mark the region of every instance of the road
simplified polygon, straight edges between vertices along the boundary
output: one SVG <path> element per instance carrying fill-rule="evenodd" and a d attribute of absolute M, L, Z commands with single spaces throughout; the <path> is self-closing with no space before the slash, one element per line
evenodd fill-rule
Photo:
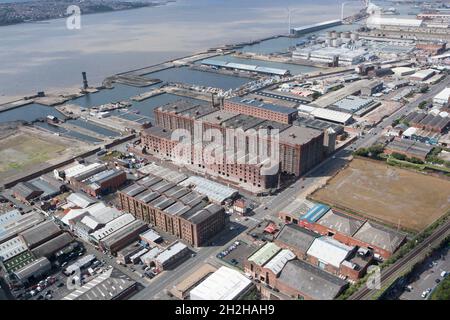
<path fill-rule="evenodd" d="M 415 101 L 404 106 L 391 115 L 387 117 L 367 134 L 361 137 L 346 147 L 339 150 L 333 155 L 315 167 L 302 178 L 298 180 L 277 195 L 268 197 L 262 201 L 262 205 L 254 210 L 254 216 L 247 221 L 240 221 L 241 224 L 250 229 L 265 219 L 273 219 L 277 216 L 279 211 L 284 208 L 295 199 L 307 195 L 309 189 L 320 184 L 324 177 L 331 176 L 338 170 L 342 168 L 351 158 L 352 152 L 358 148 L 370 146 L 380 138 L 381 134 L 386 127 L 391 125 L 393 121 L 409 113 L 413 110 L 423 101 L 429 100 L 433 97 L 450 83 L 450 79 L 446 78 L 440 83 L 432 87 L 430 91 L 420 97 Z M 160 298 L 163 294 L 164 288 L 169 288 L 175 284 L 197 267 L 206 262 L 210 262 L 215 260 L 215 255 L 221 251 L 222 246 L 213 246 L 199 249 L 196 257 L 190 259 L 173 270 L 161 274 L 154 278 L 148 286 L 131 298 L 134 300 L 147 300 Z M 225 244 L 229 245 L 239 237 L 239 232 Z"/>

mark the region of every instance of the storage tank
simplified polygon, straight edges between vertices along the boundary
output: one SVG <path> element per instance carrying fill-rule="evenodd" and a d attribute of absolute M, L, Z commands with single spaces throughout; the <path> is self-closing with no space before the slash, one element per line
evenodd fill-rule
<path fill-rule="evenodd" d="M 331 31 L 331 38 L 336 38 L 337 36 L 337 32 L 335 31 Z"/>
<path fill-rule="evenodd" d="M 341 38 L 346 39 L 350 39 L 351 37 L 351 33 L 349 32 L 344 32 L 343 34 L 342 32 Z"/>
<path fill-rule="evenodd" d="M 356 41 L 360 40 L 359 39 L 359 34 L 355 33 L 351 33 L 351 40 Z"/>
<path fill-rule="evenodd" d="M 332 44 L 332 39 L 331 38 L 327 38 L 325 41 L 325 42 L 327 46 L 331 46 Z"/>
<path fill-rule="evenodd" d="M 328 39 L 332 38 L 332 31 L 327 31 L 326 35 Z"/>

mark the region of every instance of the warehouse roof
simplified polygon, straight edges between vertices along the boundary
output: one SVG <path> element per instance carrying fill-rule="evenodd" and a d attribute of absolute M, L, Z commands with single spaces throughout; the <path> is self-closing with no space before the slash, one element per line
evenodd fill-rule
<path fill-rule="evenodd" d="M 238 191 L 236 190 L 215 182 L 198 176 L 192 176 L 185 180 L 179 184 L 186 187 L 194 186 L 193 190 L 208 197 L 212 201 L 219 203 L 221 203 L 227 199 L 237 195 Z"/>
<path fill-rule="evenodd" d="M 63 298 L 63 300 L 113 300 L 117 298 L 126 291 L 135 286 L 136 282 L 121 272 L 111 268 L 107 270 L 68 295 Z"/>
<path fill-rule="evenodd" d="M 212 113 L 205 115 L 199 120 L 209 123 L 221 125 L 223 122 L 236 116 L 240 114 L 223 110 L 219 110 Z"/>
<path fill-rule="evenodd" d="M 50 262 L 47 258 L 43 257 L 33 261 L 27 265 L 20 269 L 14 272 L 18 279 L 21 280 L 25 280 L 29 278 L 35 274 L 35 273 L 43 271 L 47 271 L 51 269 L 51 264 Z"/>
<path fill-rule="evenodd" d="M 143 231 L 143 230 L 147 228 L 147 226 L 145 222 L 139 220 L 135 220 L 122 228 L 110 234 L 102 239 L 101 242 L 108 248 L 112 247 L 113 245 L 122 240 L 125 238 L 128 238 L 131 234 L 135 234 L 136 238 L 138 237 L 138 233 Z"/>
<path fill-rule="evenodd" d="M 95 203 L 97 201 L 91 198 L 86 195 L 79 193 L 71 193 L 66 199 L 67 202 L 71 203 L 76 206 L 81 208 L 85 208 Z"/>
<path fill-rule="evenodd" d="M 291 202 L 284 208 L 280 211 L 280 213 L 284 213 L 289 215 L 294 216 L 300 219 L 301 217 L 307 213 L 310 209 L 314 207 L 315 203 L 305 199 L 299 199 L 297 198 Z"/>
<path fill-rule="evenodd" d="M 30 213 L 22 215 L 18 217 L 15 216 L 12 218 L 7 219 L 0 230 L 0 243 L 15 236 L 19 233 L 25 230 L 30 228 L 35 225 L 45 220 L 39 213 L 35 212 L 30 212 Z"/>
<path fill-rule="evenodd" d="M 32 199 L 31 196 L 35 193 L 33 198 L 37 197 L 43 193 L 43 190 L 40 189 L 32 184 L 28 182 L 20 182 L 13 187 L 12 190 L 14 193 L 25 199 Z"/>
<path fill-rule="evenodd" d="M 278 279 L 285 285 L 298 291 L 313 299 L 320 300 L 332 300 L 347 286 L 347 282 L 316 267 L 310 264 L 300 260 L 294 260 L 288 262 L 283 269 Z"/>
<path fill-rule="evenodd" d="M 443 101 L 448 102 L 450 98 L 450 87 L 444 89 L 434 97 L 434 100 L 437 101 Z"/>
<path fill-rule="evenodd" d="M 162 251 L 163 250 L 158 247 L 154 247 L 146 253 L 140 257 L 141 261 L 146 264 L 150 264 L 151 261 L 162 252 Z"/>
<path fill-rule="evenodd" d="M 8 225 L 20 219 L 21 218 L 21 214 L 19 210 L 15 209 L 4 213 L 0 215 L 0 234 L 2 233 L 4 229 L 3 228 Z"/>
<path fill-rule="evenodd" d="M 352 115 L 351 114 L 333 110 L 322 108 L 317 108 L 311 112 L 311 115 L 315 117 L 316 118 L 344 124 L 348 122 L 352 119 Z"/>
<path fill-rule="evenodd" d="M 281 242 L 285 244 L 294 249 L 299 249 L 303 252 L 307 252 L 313 242 L 319 235 L 307 229 L 298 226 L 294 224 L 288 224 L 283 227 L 277 236 L 276 240 Z"/>
<path fill-rule="evenodd" d="M 220 206 L 216 204 L 209 204 L 199 210 L 194 208 L 190 212 L 186 212 L 182 214 L 182 217 L 187 220 L 193 223 L 194 224 L 199 224 L 206 220 L 210 217 L 217 214 L 222 211 L 224 211 L 224 209 Z"/>
<path fill-rule="evenodd" d="M 291 126 L 284 130 L 279 133 L 279 138 L 280 142 L 289 144 L 294 145 L 301 145 L 305 144 L 309 142 L 313 139 L 319 137 L 324 133 L 322 131 L 310 128 L 295 126 Z"/>
<path fill-rule="evenodd" d="M 13 238 L 0 244 L 0 260 L 1 260 L 5 261 L 10 259 L 27 250 L 28 248 L 25 242 L 23 241 L 21 237 L 15 237 Z"/>
<path fill-rule="evenodd" d="M 339 269 L 340 264 L 347 258 L 354 248 L 346 245 L 330 237 L 321 237 L 316 239 L 315 239 L 311 246 L 307 252 L 307 254 L 317 258 L 318 260 L 331 265 Z"/>
<path fill-rule="evenodd" d="M 251 255 L 247 260 L 253 262 L 257 265 L 262 266 L 266 263 L 282 249 L 275 244 L 276 243 L 268 242 Z"/>
<path fill-rule="evenodd" d="M 61 229 L 59 228 L 57 224 L 52 221 L 46 221 L 33 227 L 25 231 L 20 234 L 24 240 L 28 247 L 32 248 L 33 247 L 40 244 L 43 241 L 57 235 L 57 234 L 61 233 Z"/>
<path fill-rule="evenodd" d="M 190 300 L 233 300 L 238 298 L 245 290 L 251 286 L 252 282 L 239 272 L 227 267 L 223 266 L 209 276 L 190 292 Z"/>
<path fill-rule="evenodd" d="M 359 240 L 369 244 L 380 248 L 392 253 L 396 251 L 401 244 L 405 238 L 405 235 L 380 225 L 367 221 L 358 231 L 353 237 Z"/>
<path fill-rule="evenodd" d="M 387 145 L 387 148 L 394 152 L 411 154 L 420 158 L 424 159 L 431 151 L 433 147 L 424 143 L 408 139 L 395 139 Z"/>
<path fill-rule="evenodd" d="M 36 248 L 32 249 L 32 253 L 37 257 L 44 257 L 48 258 L 57 251 L 74 241 L 74 239 L 70 234 L 65 232 L 46 242 L 41 245 L 37 246 Z"/>
<path fill-rule="evenodd" d="M 296 258 L 296 255 L 291 251 L 287 249 L 283 249 L 268 262 L 264 267 L 270 270 L 276 275 L 278 275 L 282 270 L 286 264 L 288 262 Z"/>
<path fill-rule="evenodd" d="M 322 204 L 315 204 L 306 214 L 301 217 L 302 220 L 305 220 L 311 223 L 315 222 L 319 219 L 327 212 L 330 210 L 330 207 L 326 205 Z"/>
<path fill-rule="evenodd" d="M 175 243 L 168 247 L 160 253 L 155 257 L 155 261 L 161 265 L 163 265 L 168 261 L 181 252 L 187 249 L 188 247 L 184 244 L 180 242 L 175 242 Z"/>
<path fill-rule="evenodd" d="M 120 229 L 134 221 L 135 219 L 133 215 L 127 213 L 122 215 L 115 219 L 109 222 L 102 228 L 96 231 L 91 235 L 94 239 L 99 240 L 100 240 Z"/>
<path fill-rule="evenodd" d="M 156 110 L 159 110 L 173 113 L 178 114 L 185 111 L 193 108 L 200 105 L 202 105 L 205 103 L 194 102 L 193 100 L 181 99 L 174 102 L 171 102 L 157 108 Z"/>
<path fill-rule="evenodd" d="M 151 229 L 150 229 L 143 233 L 139 236 L 146 241 L 155 242 L 162 238 L 161 237 L 157 232 Z"/>
<path fill-rule="evenodd" d="M 156 176 L 150 175 L 148 175 L 136 181 L 137 184 L 143 186 L 147 188 L 151 187 L 151 186 L 156 184 L 163 180 L 162 178 Z M 140 173 L 147 174 L 149 173 L 143 173 L 148 170 L 146 170 L 143 172 Z M 145 166 L 144 168 L 146 168 Z"/>
<path fill-rule="evenodd" d="M 150 174 L 152 175 L 148 177 L 152 177 L 155 176 L 159 178 L 164 179 L 173 183 L 178 183 L 184 180 L 188 177 L 186 174 L 167 168 L 158 165 L 154 163 L 151 163 L 139 169 L 138 171 L 144 174 Z M 145 180 L 145 178 L 144 178 L 139 181 Z"/>
<path fill-rule="evenodd" d="M 324 226 L 328 228 L 344 234 L 351 236 L 363 225 L 364 221 L 332 210 L 330 210 L 316 222 L 318 224 Z"/>
<path fill-rule="evenodd" d="M 231 102 L 247 106 L 249 106 L 257 108 L 264 109 L 278 113 L 285 114 L 287 115 L 296 113 L 298 111 L 295 109 L 269 103 L 265 103 L 260 101 L 258 101 L 255 99 L 251 99 L 239 97 L 235 97 L 230 99 Z"/>

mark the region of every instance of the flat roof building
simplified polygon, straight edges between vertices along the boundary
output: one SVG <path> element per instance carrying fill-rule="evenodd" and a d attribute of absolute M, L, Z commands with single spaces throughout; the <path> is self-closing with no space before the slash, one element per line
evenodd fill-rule
<path fill-rule="evenodd" d="M 225 111 L 235 112 L 268 120 L 289 124 L 296 119 L 298 114 L 296 109 L 286 107 L 273 104 L 266 103 L 252 99 L 244 98 L 240 97 L 236 97 L 224 101 L 223 107 Z"/>

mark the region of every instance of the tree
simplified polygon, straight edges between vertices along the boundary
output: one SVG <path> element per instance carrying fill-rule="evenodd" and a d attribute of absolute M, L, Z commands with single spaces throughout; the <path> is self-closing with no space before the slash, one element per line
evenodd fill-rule
<path fill-rule="evenodd" d="M 398 160 L 405 161 L 407 157 L 403 154 L 397 153 L 395 152 L 391 154 L 392 157 Z"/>

